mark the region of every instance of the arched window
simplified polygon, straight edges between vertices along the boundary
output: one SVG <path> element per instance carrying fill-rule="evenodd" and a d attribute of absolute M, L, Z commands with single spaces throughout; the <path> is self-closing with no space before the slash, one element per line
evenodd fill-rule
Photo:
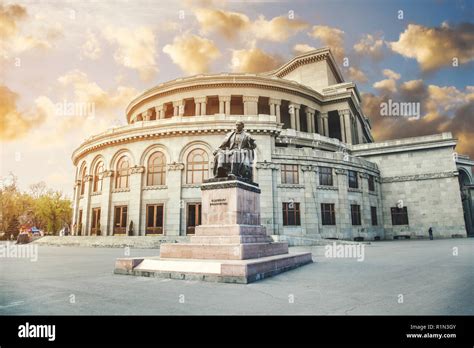
<path fill-rule="evenodd" d="M 99 161 L 96 166 L 95 168 L 93 182 L 93 192 L 101 192 L 102 190 L 102 182 L 104 169 L 104 165 L 102 161 Z"/>
<path fill-rule="evenodd" d="M 84 195 L 86 183 L 86 166 L 84 166 L 81 173 L 81 178 L 80 191 L 80 195 Z"/>
<path fill-rule="evenodd" d="M 202 183 L 204 179 L 208 179 L 209 171 L 209 162 L 207 153 L 202 149 L 196 149 L 191 151 L 187 157 L 187 184 L 198 183 Z"/>
<path fill-rule="evenodd" d="M 148 161 L 147 180 L 147 186 L 165 185 L 166 172 L 165 165 L 166 165 L 165 160 L 165 155 L 161 152 L 154 152 L 150 157 Z"/>
<path fill-rule="evenodd" d="M 130 165 L 128 157 L 124 156 L 119 159 L 119 160 L 117 164 L 116 177 L 116 187 L 117 189 L 122 188 L 128 188 L 129 186 L 129 171 Z"/>

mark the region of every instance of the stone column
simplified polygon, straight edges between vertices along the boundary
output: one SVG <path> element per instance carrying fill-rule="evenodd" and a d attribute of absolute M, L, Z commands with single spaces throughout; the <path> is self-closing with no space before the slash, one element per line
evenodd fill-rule
<path fill-rule="evenodd" d="M 322 117 L 320 112 L 317 112 L 316 116 L 318 128 L 318 133 L 322 135 L 324 135 L 324 130 Z"/>
<path fill-rule="evenodd" d="M 273 98 L 271 98 L 269 99 L 270 109 L 270 114 L 276 116 L 276 121 L 277 123 L 281 123 L 280 109 L 281 101 L 281 100 Z"/>
<path fill-rule="evenodd" d="M 198 97 L 200 98 L 195 98 L 195 101 L 196 105 L 200 104 L 200 112 L 195 114 L 198 115 L 206 115 L 206 107 L 207 97 Z"/>
<path fill-rule="evenodd" d="M 225 106 L 223 98 L 225 98 L 220 96 L 218 97 L 219 99 L 219 114 L 224 114 L 225 112 Z"/>
<path fill-rule="evenodd" d="M 173 116 L 183 116 L 184 114 L 184 100 L 180 100 L 178 101 L 174 101 L 173 103 L 174 113 L 173 111 Z"/>
<path fill-rule="evenodd" d="M 322 113 L 321 115 L 323 127 L 324 128 L 323 135 L 329 137 L 329 129 L 328 118 L 328 114 L 326 113 Z"/>
<path fill-rule="evenodd" d="M 156 107 L 155 108 L 156 115 L 156 119 L 164 119 L 164 105 L 162 104 Z"/>
<path fill-rule="evenodd" d="M 315 132 L 314 123 L 314 114 L 315 110 L 307 106 L 305 111 L 306 113 L 307 128 L 308 128 L 307 132 L 309 133 L 313 133 Z"/>
<path fill-rule="evenodd" d="M 166 202 L 165 209 L 165 235 L 181 235 L 181 215 L 184 214 L 186 207 L 181 198 L 182 176 L 182 172 L 186 166 L 182 163 L 175 163 L 168 164 L 167 183 L 169 195 L 168 201 Z"/>
<path fill-rule="evenodd" d="M 231 97 L 229 96 L 225 102 L 225 113 L 226 115 L 230 115 L 231 101 Z"/>
<path fill-rule="evenodd" d="M 302 107 L 298 104 L 292 104 L 294 105 L 294 109 L 296 124 L 296 130 L 300 131 L 301 130 L 300 119 L 300 107 Z"/>
<path fill-rule="evenodd" d="M 196 116 L 200 115 L 200 104 L 198 101 L 197 103 L 195 98 L 195 113 L 194 115 Z"/>
<path fill-rule="evenodd" d="M 231 96 L 219 96 L 219 113 L 221 114 L 230 115 L 230 104 Z"/>
<path fill-rule="evenodd" d="M 348 191 L 348 183 L 347 170 L 338 168 L 334 170 L 337 175 L 338 195 L 338 203 L 336 207 L 336 216 L 337 232 L 340 238 L 344 238 L 350 235 L 351 229 L 352 228 L 350 206 L 349 208 Z"/>
<path fill-rule="evenodd" d="M 349 109 L 344 109 L 346 110 L 340 110 L 338 111 L 340 115 L 342 114 L 344 119 L 345 127 L 345 136 L 346 141 L 344 142 L 351 144 L 353 143 L 352 126 L 352 117 L 351 113 Z"/>
<path fill-rule="evenodd" d="M 73 211 L 73 216 L 72 227 L 75 223 L 77 227 L 79 224 L 77 220 L 78 220 L 79 210 L 80 188 L 81 180 L 76 180 L 74 184 L 74 192 Z"/>
<path fill-rule="evenodd" d="M 345 118 L 343 112 L 344 111 L 338 111 L 339 116 L 340 120 L 341 139 L 342 142 L 347 143 L 346 133 Z"/>
<path fill-rule="evenodd" d="M 365 173 L 359 173 L 360 188 L 362 191 L 361 217 L 362 226 L 360 226 L 364 228 L 371 228 L 371 207 L 370 203 L 369 192 L 368 181 L 369 175 Z"/>
<path fill-rule="evenodd" d="M 257 115 L 258 113 L 258 96 L 243 96 L 244 110 L 244 115 Z"/>
<path fill-rule="evenodd" d="M 269 103 L 270 113 L 270 115 L 275 116 L 276 116 L 275 104 L 273 103 Z"/>
<path fill-rule="evenodd" d="M 113 216 L 111 210 L 111 195 L 113 185 L 114 171 L 110 170 L 108 171 L 104 171 L 102 178 L 101 204 L 101 210 L 100 223 L 101 235 L 104 236 L 113 235 Z"/>
<path fill-rule="evenodd" d="M 93 175 L 86 175 L 85 184 L 84 198 L 83 213 L 83 220 L 85 216 L 85 222 L 83 226 L 83 235 L 90 235 L 90 222 L 91 220 L 90 201 L 91 183 L 93 179 Z"/>
<path fill-rule="evenodd" d="M 290 103 L 290 126 L 292 129 L 299 130 L 299 108 L 300 106 L 301 105 L 292 103 L 291 105 Z"/>
<path fill-rule="evenodd" d="M 133 236 L 144 235 L 144 229 L 141 222 L 142 195 L 142 182 L 145 170 L 145 166 L 137 166 L 137 165 L 129 169 L 130 174 L 130 178 L 129 186 L 130 190 L 129 197 L 128 215 L 127 230 L 127 235 L 129 232 L 129 227 L 130 221 L 133 221 Z"/>
<path fill-rule="evenodd" d="M 304 211 L 304 216 L 302 216 L 301 222 L 302 226 L 306 226 L 306 234 L 310 234 L 312 235 L 320 233 L 319 228 L 319 223 L 318 212 L 321 208 L 316 205 L 317 203 L 316 197 L 317 195 L 316 189 L 317 185 L 317 173 L 318 167 L 311 165 L 302 165 L 301 169 L 303 173 L 303 178 L 304 182 L 299 182 L 304 185 L 305 194 L 304 197 L 305 202 Z"/>

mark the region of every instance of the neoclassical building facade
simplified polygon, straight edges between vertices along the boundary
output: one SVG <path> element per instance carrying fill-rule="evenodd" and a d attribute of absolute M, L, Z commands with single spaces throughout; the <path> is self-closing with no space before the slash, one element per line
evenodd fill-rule
<path fill-rule="evenodd" d="M 329 49 L 323 48 L 296 57 L 276 70 L 260 74 L 230 74 L 200 75 L 173 80 L 149 89 L 130 102 L 126 112 L 127 124 L 90 137 L 73 152 L 72 159 L 76 168 L 73 222 L 75 234 L 82 235 L 186 236 L 194 234 L 194 229 L 200 222 L 200 184 L 212 175 L 213 150 L 220 144 L 225 134 L 233 129 L 237 120 L 244 121 L 246 130 L 256 139 L 257 146 L 253 178 L 261 187 L 261 219 L 269 234 L 279 238 L 371 240 L 399 238 L 413 238 L 426 236 L 430 226 L 438 237 L 465 236 L 472 228 L 472 214 L 466 218 L 466 210 L 472 209 L 472 162 L 463 156 L 462 168 L 455 154 L 456 140 L 449 133 L 377 143 L 372 138 L 370 123 L 361 110 L 361 97 L 355 84 L 344 80 Z M 462 199 L 459 175 L 463 172 L 463 190 L 469 193 L 469 198 Z"/>

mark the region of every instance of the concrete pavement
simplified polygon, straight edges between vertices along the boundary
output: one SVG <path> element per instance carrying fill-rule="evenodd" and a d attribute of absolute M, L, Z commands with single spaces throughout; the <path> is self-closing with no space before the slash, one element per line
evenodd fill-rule
<path fill-rule="evenodd" d="M 375 242 L 365 247 L 364 261 L 359 262 L 354 258 L 326 258 L 324 246 L 290 248 L 295 251 L 312 251 L 315 263 L 248 285 L 201 282 L 127 276 L 112 274 L 116 257 L 124 257 L 126 249 L 38 246 L 38 259 L 35 263 L 26 258 L 0 257 L 0 315 L 22 314 L 29 315 L 41 315 L 60 314 L 68 315 L 135 314 L 139 315 L 168 314 L 174 315 L 187 314 L 299 314 L 322 315 L 366 314 L 417 315 L 474 315 L 474 239 L 459 239 Z M 130 249 L 130 256 L 144 256 L 159 255 L 159 249 Z"/>

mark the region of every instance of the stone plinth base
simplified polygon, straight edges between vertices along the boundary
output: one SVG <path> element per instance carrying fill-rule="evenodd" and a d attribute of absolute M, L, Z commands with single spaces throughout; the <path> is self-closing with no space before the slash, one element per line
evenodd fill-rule
<path fill-rule="evenodd" d="M 245 260 L 225 260 L 181 259 L 139 258 L 117 259 L 114 272 L 116 274 L 166 278 L 186 280 L 199 280 L 213 282 L 238 283 L 246 284 L 276 275 L 283 272 L 288 271 L 303 265 L 313 262 L 310 253 L 291 253 L 287 254 Z"/>
<path fill-rule="evenodd" d="M 114 273 L 119 274 L 164 277 L 176 279 L 197 279 L 209 281 L 240 283 L 247 283 L 268 277 L 312 262 L 311 253 L 288 253 L 288 242 L 274 242 L 272 238 L 266 235 L 265 227 L 260 224 L 260 203 L 259 199 L 260 191 L 257 184 L 238 180 L 214 180 L 202 184 L 202 225 L 196 227 L 194 236 L 190 237 L 191 243 L 162 244 L 160 250 L 160 257 L 117 259 Z"/>

